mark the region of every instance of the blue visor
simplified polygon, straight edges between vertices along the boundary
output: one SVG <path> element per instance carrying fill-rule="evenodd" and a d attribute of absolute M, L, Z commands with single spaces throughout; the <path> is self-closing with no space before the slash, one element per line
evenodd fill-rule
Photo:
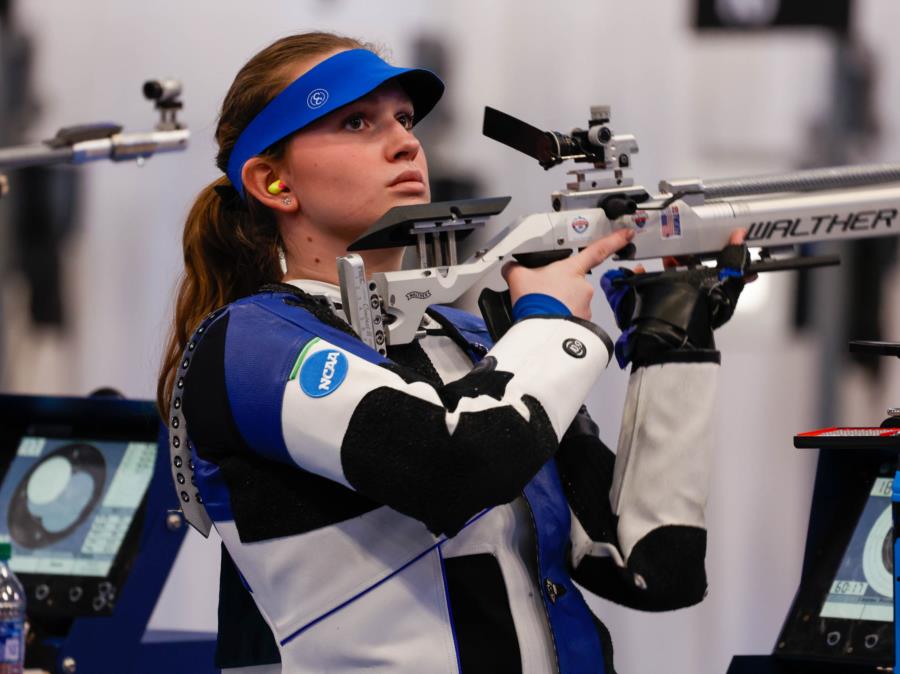
<path fill-rule="evenodd" d="M 230 181 L 243 198 L 244 192 L 241 174 L 246 161 L 262 152 L 273 144 L 333 111 L 366 95 L 388 80 L 395 79 L 403 87 L 413 104 L 416 122 L 421 119 L 436 105 L 444 90 L 443 82 L 432 72 L 422 69 L 397 68 L 388 64 L 371 51 L 363 49 L 355 49 L 338 53 L 320 63 L 291 83 L 266 106 L 241 133 L 230 155 L 227 172 Z"/>

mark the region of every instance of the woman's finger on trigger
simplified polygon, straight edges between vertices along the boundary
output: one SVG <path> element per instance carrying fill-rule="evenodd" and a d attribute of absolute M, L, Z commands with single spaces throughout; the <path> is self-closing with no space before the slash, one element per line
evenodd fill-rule
<path fill-rule="evenodd" d="M 667 256 L 662 258 L 663 266 L 666 268 L 673 268 L 679 266 L 680 263 L 678 258 L 673 256 Z"/>

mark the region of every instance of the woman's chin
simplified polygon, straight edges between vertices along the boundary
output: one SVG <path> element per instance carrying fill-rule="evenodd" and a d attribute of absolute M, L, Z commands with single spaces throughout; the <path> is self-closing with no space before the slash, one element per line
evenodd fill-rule
<path fill-rule="evenodd" d="M 407 193 L 400 193 L 394 194 L 391 200 L 391 207 L 409 205 L 415 205 L 427 203 L 431 201 L 428 191 L 426 191 L 415 193 L 411 192 Z"/>
<path fill-rule="evenodd" d="M 425 203 L 430 200 L 430 190 L 427 183 L 417 180 L 407 180 L 395 184 L 388 187 L 387 190 L 392 200 L 399 199 L 403 199 L 416 200 L 415 203 Z"/>

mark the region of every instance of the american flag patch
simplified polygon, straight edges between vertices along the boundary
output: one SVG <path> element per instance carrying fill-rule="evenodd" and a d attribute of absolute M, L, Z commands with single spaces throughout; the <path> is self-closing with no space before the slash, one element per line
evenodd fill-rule
<path fill-rule="evenodd" d="M 673 206 L 669 211 L 663 211 L 661 215 L 661 236 L 663 239 L 674 238 L 680 238 L 682 235 L 680 219 L 680 215 L 677 207 Z"/>

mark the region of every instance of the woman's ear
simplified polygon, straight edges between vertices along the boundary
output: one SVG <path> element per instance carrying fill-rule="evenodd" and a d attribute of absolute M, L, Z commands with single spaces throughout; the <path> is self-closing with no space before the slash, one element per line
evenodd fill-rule
<path fill-rule="evenodd" d="M 291 190 L 291 186 L 281 179 L 276 166 L 267 159 L 260 157 L 253 157 L 246 162 L 242 169 L 242 176 L 245 192 L 254 197 L 262 204 L 278 212 L 287 213 L 293 213 L 297 211 L 299 206 L 295 193 Z M 269 189 L 273 184 L 277 184 L 282 183 L 275 189 Z"/>

